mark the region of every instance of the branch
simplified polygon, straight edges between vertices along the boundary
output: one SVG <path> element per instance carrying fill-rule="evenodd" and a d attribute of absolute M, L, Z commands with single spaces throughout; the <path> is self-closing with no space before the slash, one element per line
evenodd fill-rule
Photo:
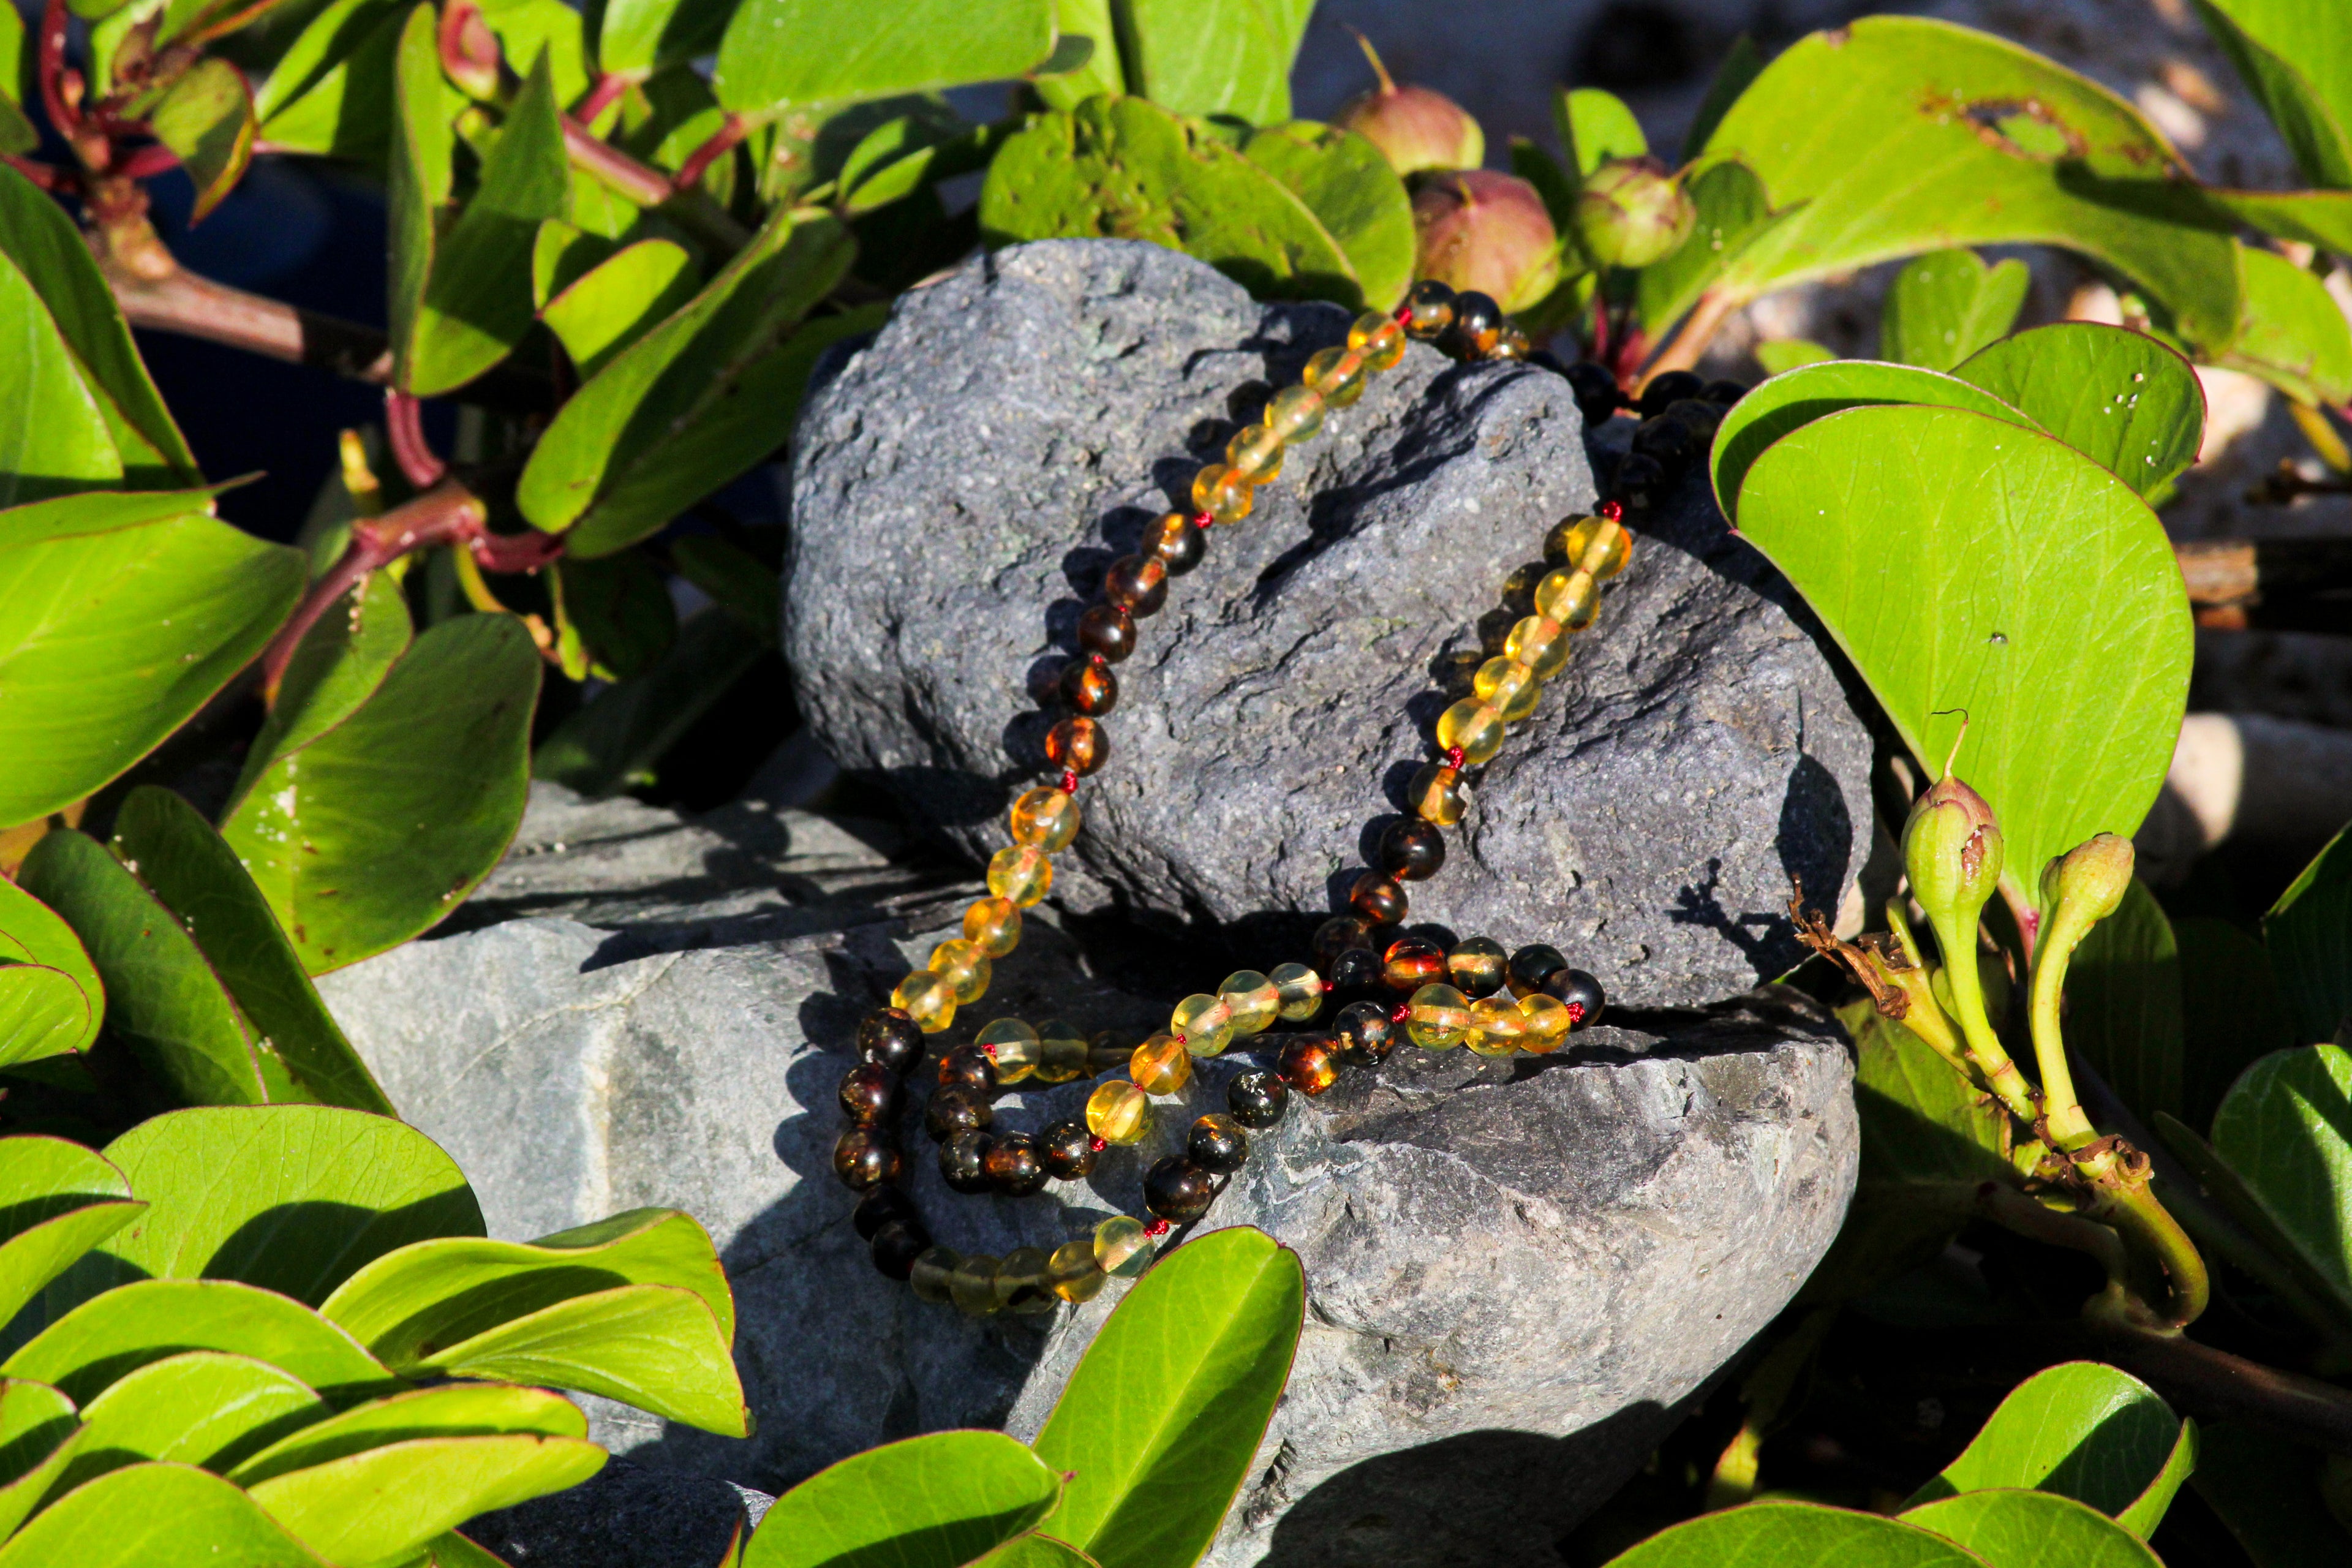
<path fill-rule="evenodd" d="M 695 187 L 711 164 L 730 152 L 743 140 L 750 128 L 739 114 L 728 114 L 719 130 L 689 155 L 675 178 L 675 187 L 683 192 Z"/>
<path fill-rule="evenodd" d="M 663 208 L 667 216 L 729 256 L 742 249 L 750 241 L 750 234 L 703 192 L 685 189 L 677 181 L 604 142 L 568 113 L 562 121 L 567 153 L 573 165 L 606 184 L 640 206 Z"/>
<path fill-rule="evenodd" d="M 2335 1453 L 2352 1454 L 2352 1393 L 2316 1379 L 2273 1368 L 2202 1344 L 2182 1336 L 2133 1331 L 2109 1322 L 2096 1337 L 2107 1361 L 2143 1378 L 2202 1420 L 2230 1419 Z"/>
<path fill-rule="evenodd" d="M 1735 295 L 1725 290 L 1709 290 L 1702 294 L 1696 306 L 1640 377 L 1642 385 L 1667 371 L 1693 369 L 1729 314 L 1743 302 Z"/>

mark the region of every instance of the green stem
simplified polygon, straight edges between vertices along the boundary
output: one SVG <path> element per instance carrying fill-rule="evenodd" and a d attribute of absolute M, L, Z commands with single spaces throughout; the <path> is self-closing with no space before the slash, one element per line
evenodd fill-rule
<path fill-rule="evenodd" d="M 2166 1278 L 2171 1305 L 2147 1326 L 2165 1331 L 2177 1331 L 2202 1315 L 2210 1300 L 2210 1279 L 2201 1257 L 2190 1238 L 2149 1189 L 2145 1161 L 2136 1169 L 2126 1169 L 2111 1143 L 2075 1159 L 2075 1169 L 2092 1183 L 2095 1215 L 2112 1224 L 2160 1266 Z"/>
<path fill-rule="evenodd" d="M 1965 925 L 1956 919 L 1931 913 L 1930 921 L 1945 960 L 1943 971 L 1970 1056 L 1990 1089 L 2011 1112 L 2031 1127 L 2041 1113 L 2033 1091 L 2001 1045 L 1986 1013 L 1979 971 L 1973 919 Z"/>
<path fill-rule="evenodd" d="M 2030 1028 L 2042 1089 L 2042 1100 L 2048 1134 L 2055 1147 L 2070 1152 L 2091 1143 L 2097 1135 L 2078 1100 L 2063 1037 L 2062 1011 L 2064 980 L 2074 952 L 2091 928 L 2091 921 L 2081 918 L 2078 906 L 2062 899 L 2040 942 L 2032 971 L 2029 1012 Z"/>

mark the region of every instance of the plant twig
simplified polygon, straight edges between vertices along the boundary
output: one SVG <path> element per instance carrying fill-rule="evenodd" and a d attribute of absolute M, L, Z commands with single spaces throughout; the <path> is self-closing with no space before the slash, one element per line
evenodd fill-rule
<path fill-rule="evenodd" d="M 1712 289 L 1703 292 L 1694 308 L 1642 374 L 1636 392 L 1653 379 L 1669 371 L 1692 369 L 1696 363 L 1732 311 L 1743 301 L 1731 291 Z"/>
<path fill-rule="evenodd" d="M 427 491 L 446 475 L 446 465 L 434 453 L 421 428 L 421 403 L 414 394 L 388 387 L 384 395 L 387 437 L 394 459 L 413 488 Z"/>
<path fill-rule="evenodd" d="M 2230 1419 L 2335 1453 L 2352 1454 L 2352 1393 L 2319 1380 L 2259 1363 L 2176 1334 L 2151 1333 L 2113 1321 L 2093 1322 L 2104 1359 L 2154 1384 L 2167 1397 L 2202 1419 Z"/>
<path fill-rule="evenodd" d="M 601 76 L 586 96 L 572 111 L 572 117 L 584 127 L 591 127 L 604 111 L 622 98 L 638 79 L 628 73 L 609 72 Z"/>
<path fill-rule="evenodd" d="M 709 166 L 740 142 L 748 132 L 750 127 L 740 115 L 730 113 L 726 118 L 720 129 L 689 155 L 680 169 L 674 183 L 677 190 L 683 191 L 695 187 Z"/>
<path fill-rule="evenodd" d="M 574 166 L 608 184 L 639 206 L 663 208 L 667 216 L 726 255 L 732 255 L 749 243 L 750 234 L 715 202 L 614 147 L 593 133 L 575 116 L 564 115 L 562 121 L 567 154 Z"/>

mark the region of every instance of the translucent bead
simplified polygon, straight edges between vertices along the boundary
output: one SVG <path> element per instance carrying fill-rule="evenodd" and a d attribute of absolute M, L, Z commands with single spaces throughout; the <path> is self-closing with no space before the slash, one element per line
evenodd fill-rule
<path fill-rule="evenodd" d="M 1630 556 L 1630 536 L 1622 524 L 1595 515 L 1565 519 L 1551 531 L 1546 541 L 1546 557 L 1568 567 L 1585 566 L 1596 580 L 1605 580 L 1622 571 Z M 1586 559 L 1597 542 L 1601 547 L 1599 554 L 1590 562 Z"/>
<path fill-rule="evenodd" d="M 1447 1049 L 1460 1045 L 1473 1022 L 1469 1004 L 1461 992 L 1449 984 L 1434 984 L 1423 986 L 1412 995 L 1407 1021 L 1407 1033 L 1414 1044 L 1429 1049 Z"/>
<path fill-rule="evenodd" d="M 1057 1298 L 1075 1303 L 1083 1303 L 1099 1293 L 1108 1279 L 1097 1262 L 1092 1240 L 1081 1237 L 1063 1244 L 1049 1256 L 1045 1276 L 1046 1285 Z"/>
<path fill-rule="evenodd" d="M 1434 825 L 1450 826 L 1461 821 L 1465 806 L 1460 771 L 1444 763 L 1426 764 L 1412 778 L 1407 790 L 1408 804 L 1417 816 Z"/>
<path fill-rule="evenodd" d="M 1544 989 L 1548 982 L 1569 968 L 1567 960 L 1557 949 L 1547 944 L 1534 943 L 1520 948 L 1511 955 L 1507 973 L 1508 984 L 1513 994 L 1522 997 Z"/>
<path fill-rule="evenodd" d="M 1420 937 L 1405 936 L 1391 943 L 1383 954 L 1382 983 L 1391 990 L 1410 994 L 1429 984 L 1442 982 L 1446 973 L 1443 951 L 1433 942 Z"/>
<path fill-rule="evenodd" d="M 1320 1008 L 1325 992 L 1322 977 L 1314 970 L 1303 964 L 1292 963 L 1279 965 L 1268 976 L 1278 994 L 1278 1016 L 1286 1021 L 1299 1022 L 1312 1018 Z"/>
<path fill-rule="evenodd" d="M 951 985 L 946 978 L 926 968 L 910 973 L 894 990 L 890 1005 L 907 1013 L 925 1034 L 937 1034 L 952 1023 L 956 1004 Z"/>
<path fill-rule="evenodd" d="M 1537 993 L 1518 999 L 1517 1005 L 1525 1024 L 1525 1032 L 1520 1043 L 1520 1049 L 1534 1054 L 1548 1054 L 1556 1050 L 1567 1041 L 1574 1020 L 1568 1006 L 1549 995 Z"/>
<path fill-rule="evenodd" d="M 1322 394 L 1328 408 L 1345 408 L 1360 399 L 1369 381 L 1363 357 L 1352 351 L 1334 347 L 1321 350 L 1308 360 L 1301 383 Z"/>
<path fill-rule="evenodd" d="M 1470 997 L 1485 997 L 1502 990 L 1506 985 L 1507 956 L 1503 947 L 1489 939 L 1474 937 L 1455 946 L 1446 956 L 1450 981 Z"/>
<path fill-rule="evenodd" d="M 998 1309 L 994 1278 L 999 1260 L 992 1255 L 975 1254 L 961 1258 L 950 1278 L 949 1286 L 950 1300 L 960 1310 L 975 1317 L 989 1315 Z"/>
<path fill-rule="evenodd" d="M 1191 1080 L 1191 1053 L 1170 1033 L 1157 1033 L 1133 1050 L 1127 1068 L 1132 1082 L 1148 1094 L 1162 1096 L 1176 1094 Z"/>
<path fill-rule="evenodd" d="M 1005 1256 L 999 1264 L 993 1279 L 998 1308 L 1024 1315 L 1050 1310 L 1058 1299 L 1048 1285 L 1048 1258 L 1044 1249 L 1025 1247 Z"/>
<path fill-rule="evenodd" d="M 992 965 L 986 952 L 978 944 L 962 939 L 952 939 L 940 943 L 930 955 L 928 967 L 950 984 L 954 1002 L 960 1005 L 977 1001 L 986 991 L 992 976 Z"/>
<path fill-rule="evenodd" d="M 1322 395 L 1303 384 L 1287 387 L 1276 395 L 1267 406 L 1264 423 L 1286 442 L 1297 443 L 1313 438 L 1321 429 L 1324 408 Z"/>
<path fill-rule="evenodd" d="M 1097 1086 L 1087 1099 L 1085 1115 L 1090 1132 L 1108 1144 L 1128 1145 L 1140 1141 L 1150 1126 L 1150 1099 L 1145 1092 L 1131 1082 L 1113 1079 Z"/>
<path fill-rule="evenodd" d="M 1067 1020 L 1050 1018 L 1038 1025 L 1042 1058 L 1035 1076 L 1043 1083 L 1068 1082 L 1087 1076 L 1090 1053 L 1087 1039 Z"/>
<path fill-rule="evenodd" d="M 1514 999 L 1506 994 L 1486 996 L 1470 1005 L 1472 1025 L 1464 1040 L 1475 1053 L 1488 1056 L 1507 1056 L 1516 1053 L 1526 1035 L 1526 1022 Z"/>
<path fill-rule="evenodd" d="M 1219 463 L 1205 466 L 1195 475 L 1191 494 L 1196 510 L 1209 513 L 1219 524 L 1235 523 L 1248 515 L 1254 504 L 1253 489 L 1247 478 Z"/>
<path fill-rule="evenodd" d="M 1114 1215 L 1097 1224 L 1091 1245 L 1097 1265 L 1108 1277 L 1124 1279 L 1138 1278 L 1151 1265 L 1156 1250 L 1155 1244 L 1142 1223 L 1129 1215 Z"/>
<path fill-rule="evenodd" d="M 1336 1082 L 1339 1062 L 1339 1047 L 1329 1035 L 1297 1034 L 1288 1037 L 1278 1056 L 1276 1069 L 1294 1090 L 1310 1096 L 1319 1096 Z"/>
<path fill-rule="evenodd" d="M 1171 1012 L 1170 1029 L 1195 1057 L 1215 1056 L 1224 1050 L 1234 1037 L 1230 1005 L 1223 997 L 1196 994 L 1181 1000 Z"/>
<path fill-rule="evenodd" d="M 1172 511 L 1163 514 L 1146 532 L 1139 547 L 1162 563 L 1170 576 L 1181 576 L 1196 568 L 1205 556 L 1206 536 L 1189 512 Z"/>
<path fill-rule="evenodd" d="M 1081 715 L 1062 719 L 1048 731 L 1044 748 L 1048 761 L 1055 766 L 1083 775 L 1094 773 L 1107 762 L 1109 749 L 1107 730 L 1095 720 Z"/>
<path fill-rule="evenodd" d="M 1441 714 L 1436 726 L 1436 742 L 1443 751 L 1462 750 L 1465 765 L 1477 765 L 1489 760 L 1499 752 L 1505 735 L 1503 718 L 1495 709 L 1475 699 L 1465 699 L 1452 705 Z"/>
<path fill-rule="evenodd" d="M 1402 327 L 1388 313 L 1371 310 L 1359 316 L 1349 328 L 1348 347 L 1362 355 L 1367 368 L 1374 372 L 1384 372 L 1393 368 L 1402 356 L 1406 341 Z"/>
<path fill-rule="evenodd" d="M 1283 466 L 1286 449 L 1283 439 L 1264 424 L 1246 426 L 1230 440 L 1224 451 L 1228 468 L 1255 486 L 1263 485 L 1277 477 Z"/>
<path fill-rule="evenodd" d="M 1512 625 L 1504 646 L 1504 656 L 1531 667 L 1540 679 L 1549 679 L 1566 665 L 1571 647 L 1568 629 L 1549 616 L 1530 616 Z"/>
<path fill-rule="evenodd" d="M 1550 572 L 1540 583 L 1535 595 L 1538 612 L 1559 622 L 1572 632 L 1589 627 L 1597 612 L 1598 594 L 1592 575 L 1580 568 Z"/>
<path fill-rule="evenodd" d="M 1425 279 L 1415 284 L 1407 298 L 1404 327 L 1411 337 L 1425 341 L 1438 338 L 1454 321 L 1456 295 L 1449 286 L 1433 279 Z"/>
<path fill-rule="evenodd" d="M 1486 660 L 1474 676 L 1474 689 L 1478 699 L 1499 712 L 1506 722 L 1516 722 L 1528 717 L 1533 711 L 1541 688 L 1531 668 L 1509 658 L 1497 658 Z"/>
<path fill-rule="evenodd" d="M 992 958 L 1001 958 L 1014 951 L 1020 938 L 1022 921 L 1018 907 L 1006 898 L 992 897 L 975 901 L 967 910 L 961 926 L 965 939 L 977 944 Z"/>
<path fill-rule="evenodd" d="M 992 1021 L 980 1030 L 973 1043 L 992 1057 L 999 1085 L 1010 1085 L 1034 1075 L 1043 1058 L 1038 1032 L 1019 1018 L 1005 1017 Z"/>
<path fill-rule="evenodd" d="M 913 1293 L 919 1300 L 932 1304 L 946 1304 L 950 1299 L 950 1279 L 961 1260 L 959 1255 L 945 1247 L 933 1246 L 916 1258 L 909 1275 L 909 1284 Z"/>
<path fill-rule="evenodd" d="M 1160 610 L 1167 597 L 1168 567 L 1156 555 L 1134 554 L 1118 558 L 1107 571 L 1103 590 L 1105 600 L 1124 609 L 1134 618 L 1148 618 Z"/>
<path fill-rule="evenodd" d="M 1051 861 L 1046 853 L 1034 845 L 1015 845 L 999 851 L 992 857 L 987 870 L 987 885 L 992 892 L 1021 908 L 1032 907 L 1044 898 L 1051 887 L 1053 875 Z"/>
<path fill-rule="evenodd" d="M 1059 852 L 1074 840 L 1081 824 L 1081 814 L 1074 795 L 1051 787 L 1038 787 L 1025 792 L 1014 802 L 1010 817 L 1011 835 L 1017 843 L 1034 845 L 1048 854 Z"/>
<path fill-rule="evenodd" d="M 1232 1036 L 1237 1039 L 1260 1033 L 1275 1020 L 1281 1004 L 1277 988 L 1264 973 L 1246 970 L 1231 973 L 1220 984 L 1219 994 L 1230 1011 Z"/>
<path fill-rule="evenodd" d="M 1118 693 L 1118 680 L 1108 661 L 1099 656 L 1088 654 L 1071 661 L 1063 670 L 1058 684 L 1062 699 L 1076 714 L 1098 718 L 1115 710 Z"/>

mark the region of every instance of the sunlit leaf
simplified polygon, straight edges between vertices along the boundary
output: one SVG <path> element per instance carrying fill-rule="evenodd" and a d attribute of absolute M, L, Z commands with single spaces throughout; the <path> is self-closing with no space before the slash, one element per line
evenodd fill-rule
<path fill-rule="evenodd" d="M 1244 156 L 1268 171 L 1306 205 L 1342 252 L 1358 279 L 1366 307 L 1387 310 L 1402 300 L 1412 277 L 1417 245 L 1411 204 L 1402 183 L 1380 150 L 1356 132 L 1310 121 L 1293 121 L 1259 131 L 1242 145 Z"/>
<path fill-rule="evenodd" d="M 477 1515 L 571 1488 L 595 1474 L 607 1458 L 603 1448 L 582 1438 L 514 1435 L 415 1438 L 394 1442 L 254 1483 L 247 1492 L 272 1519 L 333 1563 L 380 1564 L 416 1547 Z"/>
<path fill-rule="evenodd" d="M 2326 1279 L 2338 1300 L 2352 1300 L 2352 1054 L 2329 1043 L 2283 1051 L 2253 1063 L 2231 1089 L 2214 1117 L 2212 1147 L 2240 1178 L 2299 1258 Z"/>
<path fill-rule="evenodd" d="M 976 6 L 961 0 L 904 0 L 885 9 L 843 6 L 835 0 L 743 0 L 728 24 L 718 49 L 716 80 L 721 104 L 731 111 L 761 111 L 793 104 L 844 102 L 1019 77 L 1046 59 L 1055 45 L 1052 0 L 1013 0 Z"/>
<path fill-rule="evenodd" d="M 1987 347 L 1958 366 L 1955 374 L 2024 413 L 2042 429 L 2105 467 L 2143 497 L 2156 495 L 2196 458 L 2204 423 L 2204 391 L 2193 370 L 2179 353 L 2147 334 L 2091 322 L 2063 322 L 2026 331 Z"/>
<path fill-rule="evenodd" d="M 284 1434 L 329 1414 L 329 1408 L 314 1391 L 287 1373 L 251 1357 L 196 1350 L 152 1363 L 113 1383 L 80 1413 L 88 1432 L 76 1458 L 65 1468 L 58 1486 L 60 1491 L 84 1484 L 97 1476 L 144 1459 L 194 1465 L 219 1473 Z"/>
<path fill-rule="evenodd" d="M 247 1356 L 279 1368 L 333 1400 L 362 1399 L 397 1387 L 396 1380 L 344 1331 L 289 1297 L 230 1280 L 144 1280 L 106 1291 L 58 1318 L 0 1365 L 0 1374 L 48 1384 L 84 1405 L 138 1368 L 190 1350 L 211 1350 Z"/>
<path fill-rule="evenodd" d="M 1886 360 L 1947 372 L 2008 333 L 2022 304 L 2031 280 L 2025 263 L 2011 258 L 1990 268 L 1974 251 L 1956 249 L 1921 255 L 1900 270 L 1885 299 L 1881 323 L 1880 356 Z"/>
<path fill-rule="evenodd" d="M 744 1568 L 959 1568 L 1032 1528 L 1051 1511 L 1063 1488 L 1060 1477 L 1026 1447 L 996 1432 L 959 1431 L 932 1434 L 869 1449 L 826 1468 L 776 1499 L 744 1553 Z"/>
<path fill-rule="evenodd" d="M 197 189 L 190 222 L 201 222 L 236 185 L 250 162 L 258 128 L 251 92 L 243 74 L 225 59 L 207 57 L 174 82 L 150 114 L 149 122 L 157 138 L 177 156 Z"/>
<path fill-rule="evenodd" d="M 1939 1536 L 1899 1521 L 1806 1503 L 1770 1501 L 1749 1504 L 1707 1514 L 1665 1530 L 1611 1561 L 1609 1568 L 1812 1568 L 1851 1564 L 1857 1568 L 1989 1568 L 1982 1559 Z"/>
<path fill-rule="evenodd" d="M 1997 1489 L 1979 1490 L 1909 1509 L 1902 1516 L 1904 1521 L 1933 1531 L 1977 1553 L 1991 1568 L 2163 1568 L 2160 1561 L 2143 1541 L 2101 1513 L 2072 1499 L 2041 1491 Z"/>
<path fill-rule="evenodd" d="M 2142 1539 L 2153 1531 L 2194 1464 L 2195 1430 L 2139 1380 L 2100 1363 L 2076 1362 L 2050 1368 L 2023 1382 L 2006 1397 L 1961 1455 L 1912 1497 L 1909 1507 L 1990 1489 L 2024 1488 L 2074 1499 L 2126 1525 Z"/>
<path fill-rule="evenodd" d="M 158 1463 L 133 1465 L 112 1472 L 66 1496 L 37 1515 L 0 1550 L 0 1568 L 47 1568 L 70 1563 L 76 1568 L 328 1568 L 328 1564 L 289 1534 L 240 1489 L 195 1467 Z"/>

